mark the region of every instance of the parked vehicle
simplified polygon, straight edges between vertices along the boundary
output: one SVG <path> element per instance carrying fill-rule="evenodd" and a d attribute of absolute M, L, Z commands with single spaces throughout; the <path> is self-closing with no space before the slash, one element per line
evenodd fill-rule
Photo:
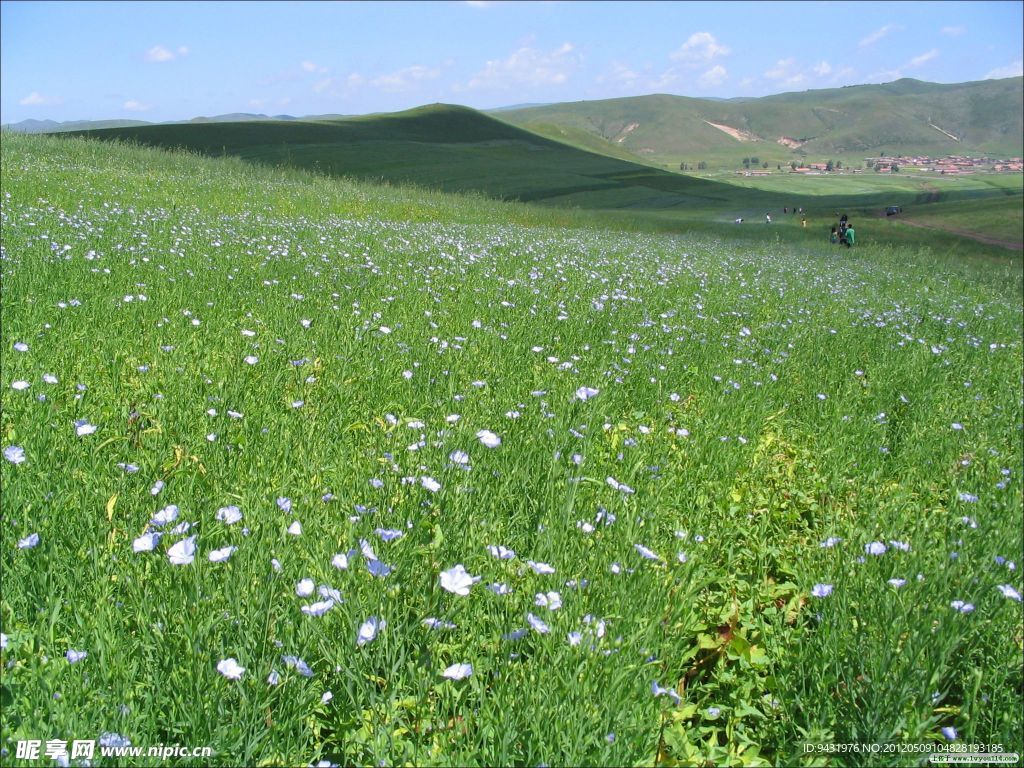
<path fill-rule="evenodd" d="M 896 206 L 890 206 L 885 209 L 886 216 L 891 216 L 896 215 L 902 213 L 902 207 Z"/>

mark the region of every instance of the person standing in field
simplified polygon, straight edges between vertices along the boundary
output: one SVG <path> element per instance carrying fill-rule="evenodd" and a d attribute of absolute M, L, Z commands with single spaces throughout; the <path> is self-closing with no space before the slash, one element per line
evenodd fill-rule
<path fill-rule="evenodd" d="M 852 224 L 848 223 L 846 230 L 846 243 L 848 248 L 853 246 L 855 243 L 855 233 L 854 228 Z"/>
<path fill-rule="evenodd" d="M 830 237 L 830 243 L 834 245 L 838 243 L 838 237 L 837 228 L 834 224 L 831 228 Z"/>
<path fill-rule="evenodd" d="M 770 224 L 771 222 L 771 218 L 769 213 L 766 213 L 766 224 Z"/>

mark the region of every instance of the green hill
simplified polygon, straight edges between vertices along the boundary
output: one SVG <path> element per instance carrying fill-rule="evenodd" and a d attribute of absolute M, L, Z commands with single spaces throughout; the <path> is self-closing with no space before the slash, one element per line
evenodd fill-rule
<path fill-rule="evenodd" d="M 500 119 L 538 133 L 620 156 L 624 149 L 647 162 L 677 166 L 681 162 L 728 159 L 734 164 L 744 156 L 755 156 L 774 165 L 801 158 L 861 158 L 867 154 L 912 154 L 985 153 L 1008 156 L 1024 155 L 1022 77 L 947 85 L 904 79 L 892 83 L 780 94 L 767 97 L 715 100 L 662 95 L 567 103 L 500 112 Z M 586 143 L 578 138 L 582 133 L 589 137 Z"/>
<path fill-rule="evenodd" d="M 329 175 L 407 183 L 446 191 L 477 192 L 496 198 L 589 208 L 612 209 L 619 208 L 670 209 L 682 207 L 724 207 L 737 192 L 731 185 L 682 176 L 589 151 L 532 133 L 466 107 L 435 104 L 399 113 L 333 120 L 256 121 L 157 125 L 79 132 L 86 136 L 170 148 L 180 148 L 215 156 L 233 155 L 249 161 L 308 169 Z M 755 191 L 745 193 L 755 205 L 767 204 L 773 196 Z"/>

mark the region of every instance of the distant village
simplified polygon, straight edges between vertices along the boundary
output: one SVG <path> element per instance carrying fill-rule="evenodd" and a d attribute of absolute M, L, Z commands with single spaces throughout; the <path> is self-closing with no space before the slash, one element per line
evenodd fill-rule
<path fill-rule="evenodd" d="M 904 156 L 866 157 L 861 165 L 855 168 L 838 161 L 834 162 L 798 164 L 794 161 L 787 172 L 804 175 L 845 174 L 858 174 L 870 171 L 881 173 L 896 173 L 906 170 L 934 173 L 938 175 L 967 175 L 979 172 L 1002 172 L 1017 173 L 1024 172 L 1024 160 L 1019 157 L 1004 159 L 995 159 L 991 157 L 972 157 L 960 155 L 950 155 L 935 159 L 924 155 Z M 749 166 L 742 170 L 737 170 L 735 174 L 746 177 L 774 175 L 785 168 L 780 167 L 775 171 L 765 168 L 753 168 Z"/>
<path fill-rule="evenodd" d="M 813 175 L 827 173 L 862 173 L 869 169 L 878 172 L 896 173 L 905 169 L 921 172 L 929 172 L 941 175 L 967 175 L 979 172 L 1024 172 L 1024 161 L 1020 157 L 998 160 L 991 157 L 972 157 L 960 155 L 949 155 L 939 158 L 935 158 L 923 155 L 905 156 L 893 156 L 866 157 L 862 168 L 854 168 L 844 167 L 842 163 L 813 163 L 791 166 L 790 172 L 807 175 Z"/>

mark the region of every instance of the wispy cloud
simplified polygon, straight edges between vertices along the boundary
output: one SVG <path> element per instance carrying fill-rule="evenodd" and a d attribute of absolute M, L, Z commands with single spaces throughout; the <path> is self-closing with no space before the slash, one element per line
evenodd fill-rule
<path fill-rule="evenodd" d="M 880 28 L 870 33 L 859 42 L 859 47 L 865 47 L 877 42 L 892 32 L 900 30 L 899 26 L 890 24 L 886 24 Z"/>
<path fill-rule="evenodd" d="M 1019 77 L 1024 75 L 1024 60 L 1019 59 L 1006 66 L 995 68 L 985 75 L 983 79 L 999 79 L 1013 77 Z"/>
<path fill-rule="evenodd" d="M 17 102 L 24 106 L 34 106 L 55 105 L 60 104 L 64 101 L 58 97 L 46 96 L 36 91 L 32 92 Z"/>
<path fill-rule="evenodd" d="M 789 58 L 777 61 L 773 67 L 763 73 L 763 77 L 776 83 L 783 86 L 794 86 L 803 82 L 807 77 L 798 69 L 795 58 Z"/>
<path fill-rule="evenodd" d="M 604 73 L 598 75 L 595 79 L 596 83 L 600 85 L 609 85 L 627 89 L 635 88 L 640 82 L 641 75 L 629 66 L 619 61 L 612 61 Z"/>
<path fill-rule="evenodd" d="M 722 65 L 716 65 L 702 74 L 697 82 L 699 87 L 704 88 L 708 88 L 720 86 L 727 78 L 727 71 Z"/>
<path fill-rule="evenodd" d="M 513 87 L 531 86 L 540 87 L 565 84 L 580 60 L 571 43 L 566 42 L 554 50 L 545 51 L 527 46 L 520 47 L 505 59 L 488 61 L 485 67 L 471 77 L 465 85 L 455 85 L 452 90 L 506 89 Z"/>
<path fill-rule="evenodd" d="M 187 56 L 190 52 L 189 48 L 185 46 L 179 46 L 173 51 L 162 45 L 156 45 L 146 51 L 145 56 L 146 61 L 155 63 L 159 63 L 171 61 L 181 57 Z"/>
<path fill-rule="evenodd" d="M 441 73 L 440 67 L 428 67 L 420 65 L 415 65 L 389 73 L 381 75 L 370 81 L 372 85 L 386 91 L 394 92 L 407 90 L 424 81 L 436 79 Z"/>
<path fill-rule="evenodd" d="M 938 49 L 933 48 L 927 52 L 912 58 L 906 66 L 908 68 L 916 68 L 938 57 L 939 53 Z"/>
<path fill-rule="evenodd" d="M 730 52 L 729 48 L 719 44 L 715 37 L 709 32 L 695 32 L 677 50 L 670 54 L 670 60 L 697 66 L 709 63 L 716 58 L 726 55 Z"/>
<path fill-rule="evenodd" d="M 828 61 L 823 60 L 812 68 L 815 75 L 822 77 L 826 76 L 832 72 L 832 68 Z"/>
<path fill-rule="evenodd" d="M 967 27 L 963 25 L 957 26 L 945 26 L 940 30 L 941 34 L 953 37 L 957 37 L 966 33 Z"/>
<path fill-rule="evenodd" d="M 134 99 L 130 99 L 123 102 L 122 108 L 127 111 L 138 112 L 142 112 L 151 109 L 151 106 L 142 103 Z"/>
<path fill-rule="evenodd" d="M 327 67 L 319 65 L 309 60 L 304 60 L 300 65 L 303 71 L 310 73 L 326 74 L 329 70 Z"/>

